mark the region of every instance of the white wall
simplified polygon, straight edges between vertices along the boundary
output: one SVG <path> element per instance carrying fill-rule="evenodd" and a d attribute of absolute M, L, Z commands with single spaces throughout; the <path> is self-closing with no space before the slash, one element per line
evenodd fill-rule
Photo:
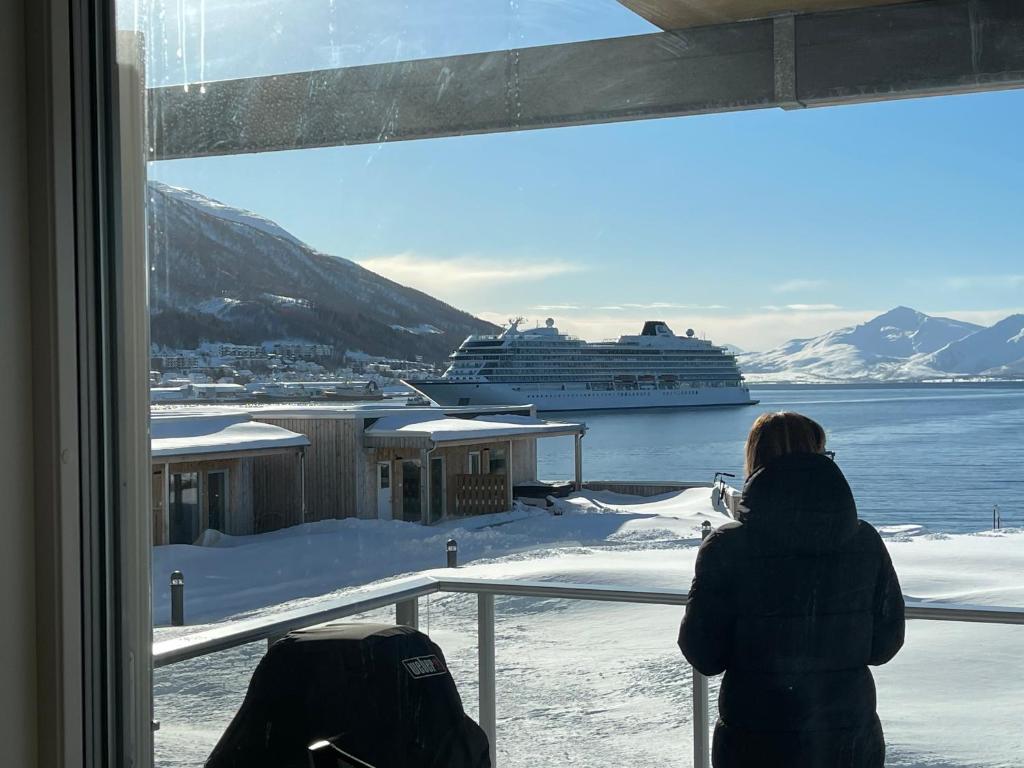
<path fill-rule="evenodd" d="M 31 368 L 30 326 L 25 113 L 24 26 L 22 0 L 0 0 L 0 102 L 3 106 L 0 119 L 0 346 L 6 366 L 0 380 L 0 581 L 0 612 L 5 628 L 0 634 L 0 746 L 3 765 L 29 768 L 36 764 L 36 696 L 34 542 L 32 439 L 30 374 Z"/>

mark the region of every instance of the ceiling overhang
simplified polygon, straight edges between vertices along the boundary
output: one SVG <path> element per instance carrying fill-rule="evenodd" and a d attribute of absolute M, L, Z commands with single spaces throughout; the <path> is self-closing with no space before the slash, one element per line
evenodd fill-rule
<path fill-rule="evenodd" d="M 827 12 L 893 4 L 892 0 L 618 0 L 621 4 L 648 21 L 666 31 L 764 18 L 785 14 Z"/>

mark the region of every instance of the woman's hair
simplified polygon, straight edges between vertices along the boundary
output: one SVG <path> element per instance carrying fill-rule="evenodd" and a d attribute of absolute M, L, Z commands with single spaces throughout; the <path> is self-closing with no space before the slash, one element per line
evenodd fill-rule
<path fill-rule="evenodd" d="M 763 414 L 757 418 L 751 428 L 745 447 L 745 473 L 748 477 L 772 460 L 780 456 L 799 453 L 820 453 L 824 451 L 826 439 L 824 429 L 818 423 L 807 417 L 795 412 L 775 412 Z"/>

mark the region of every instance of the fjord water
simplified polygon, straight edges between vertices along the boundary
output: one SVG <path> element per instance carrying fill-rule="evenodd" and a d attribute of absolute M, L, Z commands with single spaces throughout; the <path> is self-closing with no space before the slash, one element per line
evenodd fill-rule
<path fill-rule="evenodd" d="M 924 385 L 889 387 L 753 387 L 751 395 L 761 403 L 751 407 L 547 414 L 552 417 L 584 421 L 588 426 L 583 455 L 585 480 L 711 480 L 716 471 L 734 472 L 736 487 L 742 482 L 743 444 L 752 421 L 762 412 L 794 409 L 819 421 L 826 428 L 829 449 L 836 451 L 836 459 L 851 484 L 861 517 L 877 525 L 918 524 L 934 532 L 967 532 L 991 528 L 993 505 L 999 504 L 1004 527 L 1024 526 L 1024 386 L 961 385 Z M 539 440 L 539 474 L 544 478 L 572 477 L 572 447 L 565 439 Z"/>

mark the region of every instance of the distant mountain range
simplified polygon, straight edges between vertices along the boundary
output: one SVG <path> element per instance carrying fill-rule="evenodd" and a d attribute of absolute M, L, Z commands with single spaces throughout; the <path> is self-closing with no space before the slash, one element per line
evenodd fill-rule
<path fill-rule="evenodd" d="M 768 351 L 742 354 L 737 357 L 743 372 L 753 381 L 830 382 L 917 380 L 956 377 L 1018 378 L 1024 376 L 1024 314 L 1011 315 L 990 328 L 947 318 L 930 316 L 907 307 L 897 307 L 863 324 L 832 331 L 810 339 L 795 339 Z"/>
<path fill-rule="evenodd" d="M 346 259 L 318 252 L 268 219 L 223 204 L 192 191 L 150 181 L 148 214 L 150 263 L 151 341 L 174 348 L 192 348 L 204 340 L 251 344 L 267 340 L 294 339 L 334 345 L 340 354 L 348 350 L 391 358 L 412 359 L 419 354 L 428 362 L 441 362 L 470 334 L 496 332 L 497 327 L 414 289 L 397 284 Z"/>

